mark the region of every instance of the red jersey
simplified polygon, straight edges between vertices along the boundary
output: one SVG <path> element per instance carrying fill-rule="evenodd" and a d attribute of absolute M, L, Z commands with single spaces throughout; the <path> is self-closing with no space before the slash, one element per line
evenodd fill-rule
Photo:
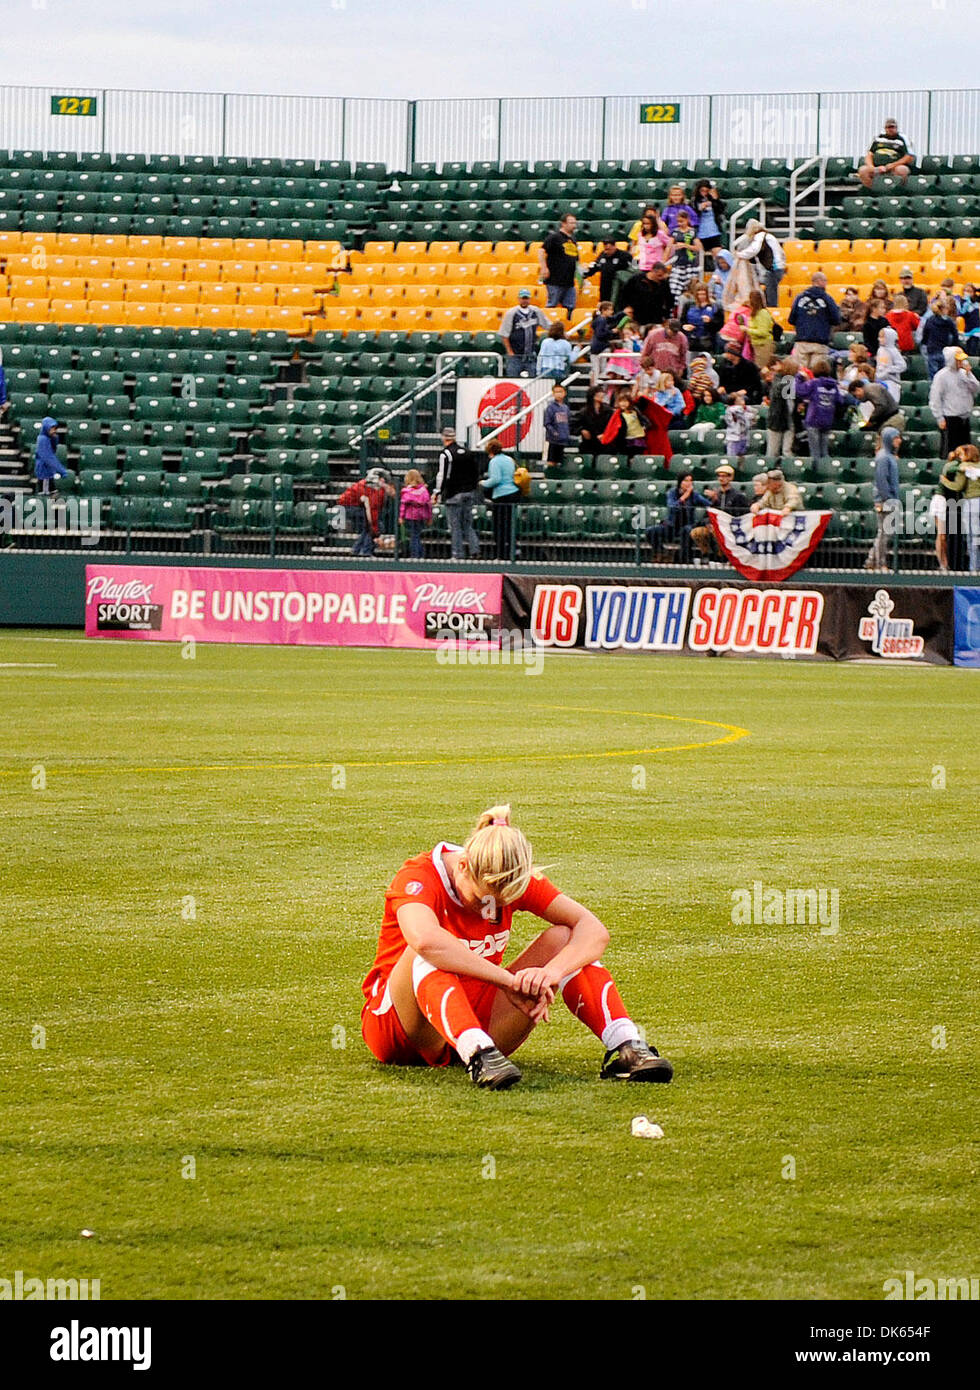
<path fill-rule="evenodd" d="M 361 987 L 368 1001 L 382 991 L 388 976 L 407 946 L 397 920 L 397 909 L 408 903 L 421 903 L 431 908 L 443 928 L 467 944 L 475 953 L 494 964 L 500 964 L 510 936 L 512 915 L 516 911 L 528 911 L 541 916 L 561 891 L 543 875 L 532 878 L 524 894 L 512 904 L 496 906 L 496 917 L 485 918 L 482 908 L 474 911 L 464 906 L 455 891 L 442 857 L 445 852 L 459 851 L 463 847 L 441 841 L 433 850 L 408 859 L 396 874 L 386 893 L 384 914 L 374 965 Z"/>

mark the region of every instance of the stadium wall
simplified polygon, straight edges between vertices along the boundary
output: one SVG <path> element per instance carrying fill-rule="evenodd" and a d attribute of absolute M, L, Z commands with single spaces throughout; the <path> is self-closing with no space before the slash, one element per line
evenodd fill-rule
<path fill-rule="evenodd" d="M 902 90 L 705 95 L 655 92 L 634 96 L 409 100 L 125 90 L 0 86 L 0 125 L 7 148 L 95 153 L 340 160 L 383 163 L 391 170 L 409 170 L 414 162 L 599 161 L 725 159 L 798 158 L 819 155 L 861 155 L 887 114 L 896 114 L 903 134 L 916 154 L 972 152 L 980 120 L 980 89 Z"/>

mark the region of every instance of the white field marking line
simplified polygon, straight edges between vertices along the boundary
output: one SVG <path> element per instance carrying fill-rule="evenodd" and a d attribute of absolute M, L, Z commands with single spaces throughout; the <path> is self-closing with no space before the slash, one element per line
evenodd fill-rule
<path fill-rule="evenodd" d="M 57 669 L 57 663 L 33 662 L 0 662 L 0 669 Z"/>

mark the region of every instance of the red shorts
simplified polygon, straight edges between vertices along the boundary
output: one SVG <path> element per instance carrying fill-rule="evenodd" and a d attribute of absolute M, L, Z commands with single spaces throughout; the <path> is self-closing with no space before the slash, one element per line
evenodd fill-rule
<path fill-rule="evenodd" d="M 382 991 L 379 986 L 380 1002 L 368 1000 L 362 1011 L 362 1035 L 369 1049 L 380 1062 L 395 1065 L 426 1065 L 436 1067 L 446 1067 L 456 1055 L 448 1043 L 442 1042 L 431 1054 L 420 1050 L 408 1037 L 394 1006 L 386 983 Z M 488 1031 L 492 1009 L 499 987 L 489 982 L 460 977 L 460 984 L 467 996 L 481 1027 Z"/>

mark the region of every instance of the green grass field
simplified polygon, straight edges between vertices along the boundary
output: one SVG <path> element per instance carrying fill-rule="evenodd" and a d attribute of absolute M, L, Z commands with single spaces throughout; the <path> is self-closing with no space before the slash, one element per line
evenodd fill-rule
<path fill-rule="evenodd" d="M 976 1275 L 975 1047 L 977 678 L 969 671 L 649 657 L 549 657 L 536 679 L 515 668 L 446 669 L 426 653 L 200 646 L 192 661 L 171 645 L 7 633 L 0 642 L 4 729 L 0 784 L 4 831 L 0 1124 L 0 1275 L 101 1277 L 103 1298 L 409 1298 L 598 1298 L 818 1298 L 880 1299 L 887 1277 Z M 677 1069 L 669 1088 L 599 1083 L 601 1044 L 560 1006 L 518 1054 L 525 1080 L 513 1092 L 476 1093 L 461 1070 L 381 1069 L 359 1038 L 360 983 L 372 959 L 386 884 L 406 856 L 465 833 L 484 806 L 506 798 L 554 880 L 601 915 L 613 934 L 606 960 L 635 1016 Z M 811 925 L 732 925 L 732 891 L 754 884 L 839 889 L 839 933 Z M 629 1120 L 643 1112 L 664 1126 L 663 1141 L 632 1139 Z M 523 917 L 513 939 L 522 946 L 536 929 Z"/>

